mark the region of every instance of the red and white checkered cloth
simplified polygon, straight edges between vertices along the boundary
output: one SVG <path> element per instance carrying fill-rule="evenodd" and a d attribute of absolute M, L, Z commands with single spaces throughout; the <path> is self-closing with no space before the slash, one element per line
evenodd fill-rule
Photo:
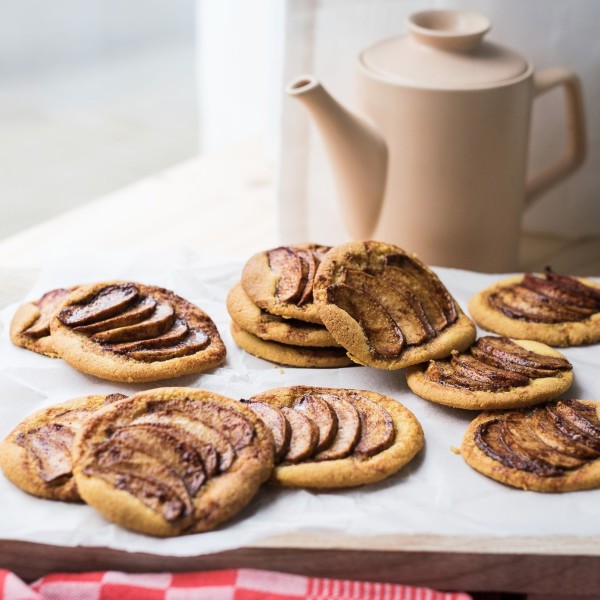
<path fill-rule="evenodd" d="M 241 569 L 230 570 L 175 574 L 128 574 L 114 571 L 73 574 L 60 573 L 48 575 L 28 586 L 14 574 L 5 570 L 0 570 L 0 600 L 296 600 L 300 599 L 313 600 L 472 600 L 469 595 L 462 593 L 443 593 L 424 588 L 380 583 L 314 578 L 260 570 Z"/>

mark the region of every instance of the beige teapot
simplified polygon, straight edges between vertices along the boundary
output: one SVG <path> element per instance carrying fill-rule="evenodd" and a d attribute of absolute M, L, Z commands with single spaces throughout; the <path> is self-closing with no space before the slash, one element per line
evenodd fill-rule
<path fill-rule="evenodd" d="M 394 243 L 417 254 L 429 264 L 498 272 L 516 270 L 523 209 L 579 167 L 585 158 L 585 134 L 581 88 L 577 76 L 565 68 L 551 68 L 535 74 L 532 65 L 514 51 L 483 39 L 491 25 L 485 17 L 474 13 L 448 10 L 431 10 L 415 13 L 407 19 L 409 36 L 384 40 L 361 53 L 358 58 L 357 114 L 349 111 L 338 103 L 313 76 L 299 76 L 285 91 L 303 103 L 321 132 L 331 158 L 346 226 L 353 239 L 374 238 Z M 563 157 L 527 182 L 526 175 L 532 99 L 558 86 L 565 86 L 567 142 Z"/>

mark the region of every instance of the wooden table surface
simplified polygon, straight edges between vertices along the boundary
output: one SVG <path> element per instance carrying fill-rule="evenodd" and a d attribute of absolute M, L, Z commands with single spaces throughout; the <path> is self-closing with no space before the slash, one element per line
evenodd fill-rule
<path fill-rule="evenodd" d="M 71 548 L 51 547 L 11 540 L 0 540 L 0 565 L 30 580 L 50 571 L 63 570 L 119 569 L 129 571 L 179 571 L 214 568 L 248 567 L 265 568 L 303 574 L 428 585 L 439 589 L 498 590 L 527 593 L 533 598 L 600 598 L 600 537 L 471 537 L 424 535 L 403 535 L 364 537 L 296 534 L 265 540 L 253 546 L 206 556 L 180 558 L 128 553 L 102 548 Z M 156 251 L 157 247 L 169 251 L 187 247 L 206 255 L 247 257 L 256 251 L 277 245 L 277 213 L 274 177 L 262 153 L 252 144 L 222 154 L 195 159 L 39 225 L 0 242 L 0 307 L 22 299 L 50 254 L 67 250 L 75 252 L 80 245 L 101 251 L 128 252 L 131 248 Z M 521 265 L 524 270 L 538 270 L 551 263 L 558 272 L 600 276 L 600 239 L 592 238 L 570 240 L 553 236 L 525 234 L 521 251 Z"/>

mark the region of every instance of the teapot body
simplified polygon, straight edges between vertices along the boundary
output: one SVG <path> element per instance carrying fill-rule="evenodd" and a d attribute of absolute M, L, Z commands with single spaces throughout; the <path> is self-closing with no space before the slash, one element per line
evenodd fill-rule
<path fill-rule="evenodd" d="M 466 89 L 440 89 L 403 85 L 374 76 L 359 65 L 357 97 L 359 111 L 373 121 L 386 140 L 389 154 L 385 191 L 379 220 L 374 237 L 394 243 L 416 254 L 428 264 L 443 266 L 458 266 L 476 271 L 499 272 L 515 270 L 525 195 L 528 144 L 533 90 L 531 65 L 521 76 L 502 84 Z"/>

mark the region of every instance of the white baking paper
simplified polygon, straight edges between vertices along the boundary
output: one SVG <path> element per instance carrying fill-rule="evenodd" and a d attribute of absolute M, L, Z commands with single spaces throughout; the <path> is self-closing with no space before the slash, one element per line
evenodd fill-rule
<path fill-rule="evenodd" d="M 225 300 L 228 289 L 239 279 L 243 261 L 212 261 L 187 253 L 168 257 L 150 256 L 77 255 L 55 259 L 44 270 L 26 298 L 35 300 L 44 292 L 57 287 L 102 280 L 129 279 L 169 288 L 205 309 L 214 319 L 229 350 L 226 365 L 210 373 L 151 384 L 117 384 L 81 374 L 59 359 L 51 359 L 11 345 L 7 330 L 16 306 L 7 307 L 0 315 L 0 436 L 5 436 L 22 418 L 40 408 L 83 395 L 116 392 L 132 393 L 138 390 L 167 385 L 188 386 L 212 390 L 234 398 L 247 397 L 270 388 L 288 385 L 308 385 L 368 389 L 393 397 L 413 411 L 423 426 L 427 447 L 398 474 L 381 483 L 361 489 L 323 493 L 265 487 L 244 511 L 216 531 L 170 539 L 156 539 L 130 532 L 108 522 L 89 506 L 42 500 L 23 493 L 0 474 L 0 539 L 13 539 L 66 546 L 104 546 L 122 550 L 181 556 L 210 553 L 248 545 L 267 537 L 288 532 L 335 532 L 353 535 L 424 534 L 475 536 L 507 536 L 600 535 L 597 509 L 600 504 L 600 490 L 560 494 L 541 494 L 508 488 L 472 470 L 450 448 L 459 446 L 465 429 L 477 413 L 438 406 L 414 395 L 407 387 L 403 371 L 387 372 L 359 366 L 340 369 L 299 369 L 276 366 L 240 351 L 230 336 Z M 575 383 L 564 397 L 600 400 L 600 345 L 565 349 L 564 353 L 574 366 Z M 436 271 L 464 309 L 470 296 L 497 280 L 497 276 L 441 268 Z"/>

